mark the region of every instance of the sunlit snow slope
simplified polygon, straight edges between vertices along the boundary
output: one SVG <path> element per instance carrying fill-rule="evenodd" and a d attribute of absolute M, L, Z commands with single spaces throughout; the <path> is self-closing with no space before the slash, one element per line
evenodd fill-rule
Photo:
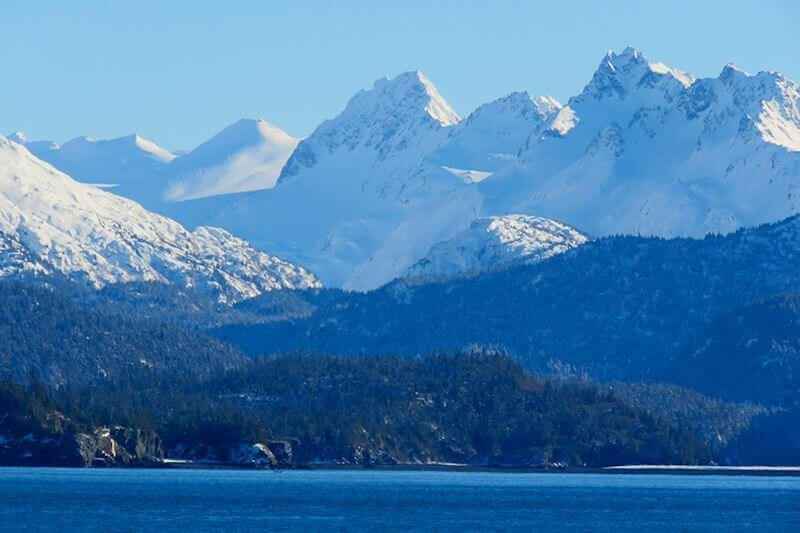
<path fill-rule="evenodd" d="M 213 295 L 222 301 L 234 301 L 277 288 L 301 288 L 318 286 L 318 280 L 305 269 L 252 248 L 248 243 L 218 228 L 200 227 L 190 232 L 173 220 L 149 212 L 134 202 L 78 182 L 32 155 L 25 147 L 0 136 L 0 274 L 8 274 L 25 270 L 58 271 L 95 286 L 116 282 L 153 280 L 181 284 Z"/>
<path fill-rule="evenodd" d="M 51 141 L 28 141 L 22 132 L 18 132 L 9 137 L 13 141 L 23 145 L 37 157 L 81 182 L 113 190 L 117 194 L 130 198 L 149 206 L 159 202 L 164 184 L 164 179 L 161 173 L 176 156 L 161 148 L 154 143 L 135 134 L 114 139 L 99 140 L 88 137 L 78 137 L 62 144 Z"/>
<path fill-rule="evenodd" d="M 164 193 L 164 199 L 173 202 L 226 194 L 270 188 L 274 186 L 282 169 L 299 141 L 271 124 L 259 119 L 241 119 L 196 148 L 172 161 L 166 169 L 170 182 Z"/>

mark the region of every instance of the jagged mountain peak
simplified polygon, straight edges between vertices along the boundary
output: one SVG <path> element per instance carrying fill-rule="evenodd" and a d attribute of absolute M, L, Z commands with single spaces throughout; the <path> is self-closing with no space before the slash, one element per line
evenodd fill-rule
<path fill-rule="evenodd" d="M 430 121 L 441 127 L 450 126 L 459 122 L 460 118 L 441 95 L 433 83 L 419 71 L 414 70 L 402 73 L 393 78 L 382 78 L 376 81 L 371 89 L 359 91 L 348 103 L 342 114 L 334 120 L 341 120 L 347 118 L 363 118 L 371 114 L 376 115 L 397 114 L 406 119 Z"/>
<path fill-rule="evenodd" d="M 731 78 L 740 75 L 746 76 L 748 75 L 744 70 L 740 68 L 734 63 L 730 62 L 725 65 L 722 70 L 719 76 L 719 79 L 723 80 L 727 78 Z"/>
<path fill-rule="evenodd" d="M 605 57 L 608 65 L 609 65 L 613 68 L 619 68 L 631 63 L 636 63 L 645 64 L 648 62 L 646 57 L 638 50 L 629 45 L 620 52 L 616 52 L 612 50 L 608 50 Z"/>
<path fill-rule="evenodd" d="M 727 85 L 739 83 L 757 83 L 766 86 L 773 84 L 785 84 L 797 86 L 797 83 L 786 77 L 783 73 L 772 70 L 765 70 L 752 74 L 739 67 L 734 63 L 729 63 L 725 65 L 716 79 Z"/>
<path fill-rule="evenodd" d="M 539 96 L 533 97 L 526 91 L 515 91 L 505 96 L 493 101 L 483 104 L 474 110 L 463 122 L 464 124 L 475 121 L 479 117 L 489 114 L 515 114 L 524 117 L 535 115 L 542 117 L 549 115 L 563 106 L 551 96 Z"/>
<path fill-rule="evenodd" d="M 419 71 L 409 71 L 390 79 L 385 78 L 377 80 L 371 89 L 360 91 L 350 99 L 345 108 L 337 117 L 325 121 L 307 138 L 300 142 L 280 174 L 279 184 L 300 173 L 302 169 L 315 166 L 319 160 L 335 153 L 365 151 L 374 155 L 367 156 L 376 164 L 400 153 L 417 150 L 422 146 L 433 146 L 440 141 L 434 138 L 439 131 L 457 124 L 461 119 L 439 93 L 435 86 Z"/>
<path fill-rule="evenodd" d="M 450 131 L 447 141 L 430 155 L 427 159 L 444 167 L 452 174 L 462 177 L 469 177 L 468 181 L 479 181 L 513 160 L 531 133 L 561 108 L 561 104 L 549 96 L 531 97 L 527 91 L 516 91 L 491 102 L 481 105 Z"/>
<path fill-rule="evenodd" d="M 610 51 L 604 56 L 590 81 L 580 95 L 571 99 L 570 105 L 581 102 L 589 98 L 600 100 L 608 98 L 614 98 L 618 100 L 625 100 L 630 93 L 635 93 L 638 89 L 657 88 L 671 99 L 675 94 L 688 87 L 694 83 L 694 77 L 682 71 L 669 67 L 663 63 L 652 62 L 641 52 L 631 47 L 627 47 L 620 54 Z"/>
<path fill-rule="evenodd" d="M 521 211 L 563 220 L 595 235 L 630 233 L 665 236 L 701 236 L 710 232 L 724 232 L 785 217 L 800 210 L 794 191 L 800 165 L 800 94 L 797 84 L 772 71 L 750 75 L 728 64 L 717 78 L 680 79 L 679 71 L 651 62 L 636 50 L 606 56 L 583 93 L 574 98 L 532 135 L 520 155 L 518 167 L 506 167 L 478 185 L 500 202 L 488 202 L 494 211 Z"/>
<path fill-rule="evenodd" d="M 593 77 L 593 80 L 607 77 L 621 79 L 640 76 L 648 69 L 649 62 L 645 56 L 640 52 L 630 47 L 628 47 L 619 53 L 609 50 L 603 58 L 597 68 Z"/>
<path fill-rule="evenodd" d="M 403 72 L 392 79 L 384 78 L 377 80 L 374 84 L 371 92 L 378 92 L 382 97 L 397 101 L 402 105 L 409 104 L 422 107 L 429 116 L 443 126 L 453 125 L 460 121 L 460 117 L 450 106 L 441 95 L 436 87 L 424 74 L 417 70 Z M 366 90 L 358 94 L 368 94 Z"/>
<path fill-rule="evenodd" d="M 727 64 L 717 77 L 697 80 L 681 97 L 678 104 L 689 120 L 702 118 L 704 122 L 703 136 L 716 135 L 723 131 L 735 136 L 737 142 L 763 141 L 794 151 L 800 151 L 800 86 L 780 73 L 772 71 L 762 71 L 755 74 L 749 74 L 732 64 Z"/>
<path fill-rule="evenodd" d="M 717 78 L 699 80 L 708 83 L 716 82 L 733 91 L 745 89 L 752 92 L 753 99 L 767 99 L 777 96 L 788 98 L 793 98 L 798 90 L 798 84 L 781 73 L 776 71 L 760 71 L 755 74 L 751 74 L 732 63 L 725 65 Z"/>

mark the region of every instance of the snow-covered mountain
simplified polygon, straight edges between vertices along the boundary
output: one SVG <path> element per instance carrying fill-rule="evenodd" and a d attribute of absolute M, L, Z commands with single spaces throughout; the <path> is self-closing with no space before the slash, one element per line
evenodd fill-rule
<path fill-rule="evenodd" d="M 430 81 L 418 72 L 407 72 L 356 94 L 338 116 L 323 123 L 288 155 L 295 140 L 263 122 L 240 121 L 195 150 L 161 166 L 157 191 L 160 204 L 151 207 L 190 226 L 211 225 L 223 227 L 263 248 L 311 268 L 326 284 L 354 289 L 370 289 L 401 275 L 436 250 L 445 250 L 471 232 L 472 222 L 515 214 L 550 218 L 597 237 L 619 233 L 670 236 L 699 236 L 782 219 L 800 210 L 800 87 L 775 71 L 749 75 L 729 64 L 717 77 L 700 79 L 649 59 L 632 48 L 605 55 L 586 87 L 563 106 L 551 98 L 517 92 L 481 106 L 461 121 Z M 269 188 L 284 157 L 286 161 L 273 188 Z M 169 199 L 181 201 L 162 201 L 168 182 Z M 113 191 L 129 196 L 121 186 Z M 465 271 L 485 268 L 481 263 Z"/>
<path fill-rule="evenodd" d="M 164 199 L 171 202 L 270 188 L 274 186 L 283 167 L 299 141 L 268 122 L 260 119 L 241 119 L 223 130 L 196 148 L 174 159 L 166 169 L 170 182 L 164 193 Z"/>
<path fill-rule="evenodd" d="M 57 271 L 95 286 L 127 281 L 159 281 L 177 283 L 214 295 L 221 301 L 232 302 L 277 288 L 304 288 L 318 286 L 319 282 L 310 272 L 293 264 L 255 249 L 244 241 L 218 228 L 202 227 L 189 231 L 175 221 L 149 212 L 138 204 L 89 185 L 79 183 L 33 155 L 23 146 L 0 136 L 0 274 L 8 275 L 23 271 Z"/>
<path fill-rule="evenodd" d="M 458 276 L 475 274 L 521 263 L 534 263 L 564 252 L 587 242 L 588 238 L 574 228 L 553 220 L 527 215 L 507 215 L 476 218 L 469 227 L 451 238 L 433 246 L 426 256 L 406 271 L 405 277 L 411 279 L 437 280 Z"/>
<path fill-rule="evenodd" d="M 797 212 L 795 185 L 800 177 L 800 123 L 798 85 L 777 73 L 746 74 L 728 65 L 718 78 L 700 79 L 648 59 L 630 47 L 620 53 L 608 52 L 584 90 L 563 106 L 551 98 L 515 93 L 480 107 L 461 122 L 428 80 L 418 73 L 407 73 L 393 80 L 382 80 L 354 97 L 341 115 L 322 124 L 291 156 L 275 189 L 233 199 L 224 206 L 207 204 L 210 220 L 201 217 L 192 222 L 212 222 L 313 268 L 327 284 L 368 290 L 405 273 L 438 243 L 455 237 L 479 217 L 501 217 L 511 213 L 552 218 L 596 236 L 624 233 L 670 236 L 695 236 L 778 220 Z"/>
<path fill-rule="evenodd" d="M 52 141 L 29 141 L 23 132 L 17 132 L 9 136 L 10 140 L 26 146 L 33 154 L 81 182 L 110 189 L 116 194 L 132 199 L 152 210 L 162 213 L 169 212 L 169 203 L 212 196 L 270 188 L 274 186 L 283 167 L 299 141 L 266 121 L 259 119 L 241 119 L 218 133 L 207 141 L 188 152 L 172 153 L 137 135 L 107 140 L 98 140 L 87 137 L 79 137 L 62 144 Z"/>
<path fill-rule="evenodd" d="M 361 91 L 349 101 L 344 111 L 334 119 L 324 121 L 308 138 L 301 141 L 280 174 L 279 183 L 286 183 L 296 176 L 325 172 L 332 166 L 340 164 L 353 170 L 358 164 L 366 165 L 357 177 L 337 178 L 361 182 L 366 187 L 376 189 L 383 196 L 398 192 L 408 186 L 409 176 L 393 175 L 393 171 L 406 170 L 404 163 L 410 158 L 416 162 L 420 155 L 430 152 L 444 139 L 443 129 L 458 123 L 460 118 L 440 95 L 434 85 L 418 71 L 403 73 L 392 80 L 384 79 L 378 80 L 370 91 Z"/>
<path fill-rule="evenodd" d="M 359 290 L 373 288 L 402 275 L 435 245 L 467 229 L 480 212 L 482 200 L 474 184 L 513 160 L 530 133 L 561 107 L 553 98 L 532 98 L 526 93 L 516 93 L 481 107 L 462 122 L 430 81 L 418 72 L 407 72 L 391 80 L 378 80 L 371 89 L 355 94 L 341 114 L 321 124 L 308 138 L 301 141 L 285 166 L 275 188 L 233 199 L 218 212 L 215 200 L 194 204 L 193 212 L 176 215 L 192 223 L 210 223 L 224 227 L 312 269 L 327 284 Z M 206 210 L 217 213 L 207 219 L 192 219 L 195 213 Z"/>
<path fill-rule="evenodd" d="M 383 79 L 376 82 L 373 88 L 356 94 L 338 117 L 324 122 L 307 138 L 300 142 L 284 168 L 276 186 L 272 189 L 238 196 L 208 219 L 192 219 L 193 214 L 216 206 L 213 199 L 197 202 L 195 212 L 181 215 L 186 220 L 220 225 L 264 247 L 306 266 L 319 275 L 324 283 L 353 288 L 369 288 L 397 276 L 426 253 L 432 245 L 466 227 L 478 211 L 479 200 L 473 188 L 464 187 L 463 180 L 442 168 L 425 160 L 426 155 L 445 142 L 458 117 L 428 80 L 418 72 L 408 72 L 391 80 Z"/>
<path fill-rule="evenodd" d="M 598 236 L 620 233 L 666 236 L 697 236 L 780 220 L 798 211 L 797 187 L 800 183 L 800 92 L 797 84 L 772 71 L 749 75 L 730 65 L 716 78 L 696 79 L 677 70 L 647 60 L 640 52 L 629 48 L 618 54 L 609 52 L 584 90 L 530 136 L 520 154 L 519 160 L 480 184 L 488 211 L 531 213 L 556 218 Z"/>
<path fill-rule="evenodd" d="M 459 170 L 470 181 L 480 181 L 515 160 L 520 149 L 534 130 L 561 108 L 561 104 L 551 97 L 532 97 L 526 92 L 515 92 L 479 107 L 453 129 L 444 143 L 427 157 L 457 174 Z"/>
<path fill-rule="evenodd" d="M 115 193 L 135 200 L 145 205 L 151 205 L 157 202 L 164 185 L 160 172 L 176 157 L 154 143 L 135 134 L 124 137 L 106 140 L 98 140 L 88 137 L 78 137 L 62 144 L 52 141 L 28 141 L 22 132 L 18 132 L 8 137 L 13 141 L 23 145 L 38 158 L 49 163 L 56 168 L 81 182 L 94 185 L 98 187 L 113 189 Z"/>

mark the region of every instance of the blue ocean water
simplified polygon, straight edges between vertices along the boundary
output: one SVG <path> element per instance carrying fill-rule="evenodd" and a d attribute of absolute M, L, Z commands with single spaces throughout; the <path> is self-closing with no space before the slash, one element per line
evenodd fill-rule
<path fill-rule="evenodd" d="M 716 530 L 785 531 L 800 528 L 800 477 L 615 474 L 502 473 L 486 472 L 325 470 L 301 471 L 77 469 L 39 468 L 0 468 L 0 528 L 14 530 L 25 527 L 41 529 L 172 530 L 324 529 L 347 530 L 423 529 L 446 530 L 497 530 L 520 529 L 543 531 L 586 530 L 599 531 L 712 531 Z"/>

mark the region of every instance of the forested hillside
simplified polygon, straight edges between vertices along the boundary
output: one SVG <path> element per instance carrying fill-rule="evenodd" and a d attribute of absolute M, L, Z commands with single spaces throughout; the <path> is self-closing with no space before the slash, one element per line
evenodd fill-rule
<path fill-rule="evenodd" d="M 7 281 L 0 283 L 0 372 L 4 377 L 27 381 L 32 375 L 53 384 L 96 382 L 113 380 L 123 376 L 137 376 L 140 372 L 154 370 L 169 373 L 186 373 L 199 376 L 221 371 L 241 363 L 243 358 L 236 349 L 215 340 L 197 330 L 166 325 L 154 319 L 148 320 L 121 312 L 113 312 L 110 305 L 104 310 L 94 310 L 78 304 L 69 293 L 43 283 L 35 285 Z"/>
<path fill-rule="evenodd" d="M 288 466 L 315 463 L 376 465 L 381 464 L 421 464 L 438 462 L 517 467 L 598 466 L 629 463 L 705 464 L 729 460 L 728 447 L 757 420 L 770 414 L 757 406 L 719 403 L 675 387 L 667 392 L 639 386 L 603 385 L 573 377 L 532 375 L 505 355 L 487 352 L 466 352 L 417 358 L 335 357 L 307 354 L 262 358 L 213 378 L 168 377 L 158 373 L 91 387 L 65 387 L 50 395 L 58 410 L 83 427 L 129 427 L 159 435 L 168 456 L 196 460 L 268 466 Z M 736 461 L 746 461 L 748 457 L 734 456 Z"/>
<path fill-rule="evenodd" d="M 778 322 L 788 350 L 780 350 L 781 358 L 769 358 L 770 336 L 764 336 L 730 358 L 727 335 L 714 342 L 729 312 L 775 295 L 800 292 L 800 219 L 794 217 L 783 222 L 697 240 L 615 237 L 594 241 L 541 263 L 443 283 L 414 284 L 399 280 L 371 293 L 307 293 L 306 302 L 313 312 L 306 318 L 252 325 L 228 325 L 213 333 L 253 354 L 308 348 L 334 353 L 413 355 L 434 349 L 451 349 L 475 344 L 505 348 L 532 369 L 545 370 L 555 361 L 573 365 L 599 379 L 664 382 L 688 385 L 723 398 L 782 404 L 797 401 L 796 375 L 800 372 L 800 360 L 793 354 L 799 335 L 791 320 Z M 769 322 L 760 310 L 748 312 L 742 320 Z M 789 312 L 774 307 L 770 316 L 777 319 Z M 760 360 L 769 360 L 769 365 L 752 374 Z M 758 384 L 742 386 L 745 379 L 755 379 Z"/>

